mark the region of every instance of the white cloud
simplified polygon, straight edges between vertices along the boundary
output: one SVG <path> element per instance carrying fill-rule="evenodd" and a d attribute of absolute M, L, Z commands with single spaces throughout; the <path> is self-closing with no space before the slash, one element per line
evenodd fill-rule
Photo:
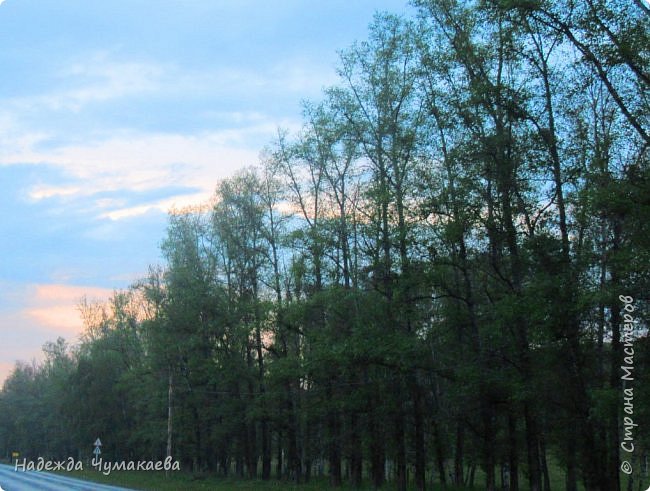
<path fill-rule="evenodd" d="M 324 67 L 306 59 L 285 59 L 266 69 L 237 66 L 222 66 L 212 69 L 195 70 L 175 64 L 152 61 L 117 60 L 115 54 L 102 50 L 70 61 L 50 76 L 53 88 L 44 93 L 5 99 L 3 103 L 4 107 L 15 112 L 60 111 L 78 112 L 93 103 L 103 103 L 128 97 L 144 97 L 163 94 L 176 100 L 183 100 L 200 94 L 213 101 L 225 97 L 231 100 L 249 100 L 253 98 L 272 98 L 280 97 L 295 98 L 295 102 L 307 97 L 318 97 L 322 88 L 336 82 L 336 73 L 333 67 Z M 250 111 L 230 112 L 234 117 L 264 116 Z"/>
<path fill-rule="evenodd" d="M 147 204 L 130 207 L 117 208 L 111 211 L 106 212 L 100 215 L 100 218 L 106 218 L 115 221 L 127 218 L 143 215 L 153 210 L 161 211 L 165 214 L 174 210 L 194 206 L 200 203 L 206 202 L 210 196 L 211 192 L 200 192 L 191 194 L 179 195 Z"/>
<path fill-rule="evenodd" d="M 98 193 L 124 191 L 145 192 L 172 186 L 195 189 L 190 198 L 202 200 L 210 196 L 218 180 L 231 174 L 238 168 L 254 164 L 258 158 L 258 150 L 251 145 L 247 148 L 246 140 L 273 133 L 272 126 L 265 124 L 237 130 L 227 130 L 192 136 L 173 134 L 155 134 L 125 135 L 87 144 L 66 146 L 47 150 L 20 146 L 5 150 L 0 156 L 0 165 L 45 164 L 58 168 L 73 182 L 59 185 L 55 183 L 38 183 L 27 192 L 32 201 L 56 198 L 70 199 L 92 196 Z M 113 219 L 143 213 L 152 207 L 160 209 L 175 202 L 187 203 L 187 193 L 182 193 L 163 202 L 157 201 L 128 213 L 121 211 L 125 204 L 124 200 L 97 200 L 96 205 L 104 210 L 103 214 Z"/>
<path fill-rule="evenodd" d="M 162 87 L 164 74 L 169 71 L 169 67 L 154 63 L 121 61 L 112 60 L 108 53 L 100 52 L 93 54 L 82 60 L 73 62 L 53 75 L 52 82 L 55 86 L 62 85 L 63 89 L 55 88 L 46 93 L 10 99 L 4 102 L 8 108 L 17 111 L 40 111 L 45 110 L 78 112 L 90 103 L 105 102 L 129 96 L 155 92 Z"/>
<path fill-rule="evenodd" d="M 295 102 L 308 97 L 319 97 L 322 87 L 334 84 L 338 78 L 334 67 L 324 67 L 308 59 L 296 58 L 281 60 L 274 65 L 267 68 L 236 66 L 222 66 L 218 68 L 198 71 L 185 69 L 168 65 L 160 79 L 162 89 L 181 93 L 194 94 L 199 93 L 214 97 L 226 96 L 232 99 L 248 99 L 252 97 L 266 97 L 271 98 L 282 97 Z"/>
<path fill-rule="evenodd" d="M 319 97 L 322 89 L 333 85 L 337 83 L 338 77 L 333 67 L 324 69 L 323 65 L 315 65 L 304 58 L 303 59 L 287 60 L 281 62 L 272 70 L 270 78 L 281 87 L 302 95 L 303 100 L 306 96 L 313 97 Z"/>
<path fill-rule="evenodd" d="M 54 197 L 64 197 L 77 195 L 83 191 L 79 186 L 65 186 L 43 185 L 37 185 L 30 190 L 29 197 L 35 200 L 47 199 Z"/>
<path fill-rule="evenodd" d="M 287 90 L 307 95 L 326 80 L 322 74 L 298 61 L 285 61 L 264 72 L 257 72 L 249 68 L 225 67 L 201 72 L 184 70 L 177 66 L 150 62 L 115 60 L 112 54 L 102 51 L 72 62 L 54 76 L 54 86 L 66 87 L 37 95 L 4 100 L 0 112 L 0 165 L 18 165 L 41 164 L 60 170 L 64 178 L 44 177 L 24 192 L 33 201 L 55 199 L 64 205 L 105 192 L 118 193 L 122 191 L 141 193 L 176 187 L 185 190 L 163 200 L 156 196 L 146 203 L 132 203 L 120 196 L 98 197 L 89 203 L 97 217 L 118 220 L 147 213 L 152 210 L 169 211 L 173 205 L 186 206 L 208 199 L 218 181 L 242 167 L 256 164 L 260 149 L 275 137 L 278 125 L 295 131 L 300 126 L 297 120 L 280 121 L 260 112 L 247 109 L 228 111 L 217 108 L 219 99 L 232 100 L 251 94 L 286 95 Z M 196 115 L 219 123 L 217 128 L 204 129 L 191 134 L 154 132 L 132 129 L 111 130 L 98 123 L 75 135 L 75 143 L 60 143 L 71 138 L 64 128 L 39 132 L 33 121 L 26 122 L 41 110 L 76 112 L 95 102 L 108 102 L 130 96 L 144 97 L 155 93 L 168 95 L 181 105 L 184 97 L 207 94 L 206 107 Z"/>

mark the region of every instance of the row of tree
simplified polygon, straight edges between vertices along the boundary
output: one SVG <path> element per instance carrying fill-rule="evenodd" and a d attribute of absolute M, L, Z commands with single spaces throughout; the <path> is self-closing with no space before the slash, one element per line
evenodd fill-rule
<path fill-rule="evenodd" d="M 369 480 L 377 489 L 389 481 L 401 491 L 411 482 L 421 491 L 432 483 L 549 491 L 556 480 L 553 469 L 561 468 L 565 490 L 619 491 L 619 460 L 633 438 L 631 489 L 639 480 L 650 434 L 643 424 L 650 406 L 650 348 L 647 337 L 650 250 L 649 87 L 650 10 L 642 1 L 414 0 L 416 19 L 377 14 L 366 39 L 341 53 L 339 84 L 325 91 L 322 101 L 305 105 L 303 130 L 294 136 L 281 131 L 256 166 L 219 183 L 212 203 L 171 214 L 163 251 L 166 263 L 106 304 L 82 304 L 86 330 L 82 344 L 70 349 L 63 340 L 46 345 L 43 365 L 18 365 L 0 392 L 0 449 L 4 455 L 18 448 L 25 456 L 84 456 L 97 435 L 103 435 L 104 454 L 115 459 L 174 456 L 188 469 L 268 479 L 307 480 L 325 472 L 332 486 Z M 633 377 L 623 377 L 622 365 L 633 367 Z M 639 427 L 622 426 L 630 416 Z"/>

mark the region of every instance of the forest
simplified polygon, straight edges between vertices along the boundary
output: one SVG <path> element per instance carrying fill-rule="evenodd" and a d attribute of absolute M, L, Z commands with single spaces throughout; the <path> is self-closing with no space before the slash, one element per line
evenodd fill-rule
<path fill-rule="evenodd" d="M 413 17 L 377 13 L 365 39 L 341 51 L 336 84 L 323 90 L 321 100 L 305 102 L 301 131 L 280 130 L 251 166 L 218 183 L 212 201 L 169 213 L 167 236 L 160 239 L 164 264 L 151 266 L 148 274 L 104 303 L 84 299 L 79 307 L 86 329 L 77 345 L 61 339 L 45 344 L 43 363 L 18 363 L 0 391 L 0 456 L 90 458 L 94 439 L 101 435 L 105 460 L 177 459 L 185 470 L 213 475 L 302 483 L 322 477 L 329 485 L 391 489 L 468 489 L 632 491 L 647 485 L 650 444 L 650 343 L 647 324 L 650 286 L 650 9 L 644 0 L 413 0 Z"/>

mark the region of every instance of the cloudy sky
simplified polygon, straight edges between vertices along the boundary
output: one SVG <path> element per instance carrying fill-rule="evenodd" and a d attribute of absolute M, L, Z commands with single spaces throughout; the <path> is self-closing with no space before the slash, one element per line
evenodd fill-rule
<path fill-rule="evenodd" d="M 0 285 L 0 382 L 16 361 L 38 358 L 43 343 L 61 336 L 74 343 L 82 327 L 76 307 L 82 296 L 101 300 L 146 273 L 149 264 L 160 263 L 158 246 L 164 236 L 167 210 L 206 200 L 219 180 L 240 167 L 256 163 L 260 149 L 272 139 L 278 127 L 294 129 L 300 125 L 301 99 L 317 99 L 323 87 L 336 82 L 337 51 L 364 37 L 374 11 L 406 12 L 405 0 L 0 0 Z"/>

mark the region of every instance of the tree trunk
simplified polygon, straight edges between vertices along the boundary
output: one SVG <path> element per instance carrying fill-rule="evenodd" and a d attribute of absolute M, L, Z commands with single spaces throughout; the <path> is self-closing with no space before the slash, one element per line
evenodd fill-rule
<path fill-rule="evenodd" d="M 166 457 L 171 460 L 172 454 L 173 414 L 173 373 L 171 367 L 169 368 L 168 391 L 168 411 L 167 432 L 167 436 Z M 169 472 L 170 471 L 166 470 L 166 476 L 169 477 Z"/>
<path fill-rule="evenodd" d="M 526 441 L 528 458 L 529 478 L 530 491 L 542 491 L 541 472 L 539 450 L 539 437 L 537 423 L 534 413 L 529 402 L 524 402 L 524 416 L 526 427 Z"/>
<path fill-rule="evenodd" d="M 509 491 L 519 491 L 518 472 L 518 453 L 517 430 L 517 420 L 515 415 L 511 410 L 508 415 L 508 425 L 509 447 Z"/>
<path fill-rule="evenodd" d="M 385 478 L 385 470 L 384 466 L 385 460 L 384 437 L 381 422 L 377 415 L 378 405 L 370 403 L 368 415 L 369 421 L 368 430 L 369 434 L 368 437 L 370 442 L 371 478 L 374 488 L 378 489 L 384 484 Z M 379 396 L 375 394 L 374 399 L 375 403 L 379 401 Z"/>
<path fill-rule="evenodd" d="M 461 422 L 457 422 L 455 444 L 454 467 L 454 484 L 458 486 L 462 485 L 464 481 L 464 426 Z M 444 485 L 444 475 L 441 480 Z M 444 468 L 442 473 L 444 474 Z"/>
<path fill-rule="evenodd" d="M 400 373 L 392 375 L 398 379 L 392 383 L 392 395 L 391 393 L 392 403 L 396 405 L 393 409 L 392 420 L 392 442 L 394 450 L 396 487 L 398 491 L 406 491 L 407 484 L 406 465 L 405 423 L 405 416 L 402 402 L 405 395 L 405 391 L 401 381 Z"/>
<path fill-rule="evenodd" d="M 340 429 L 339 418 L 335 408 L 329 407 L 327 416 L 328 440 L 329 479 L 330 486 L 339 488 L 342 484 L 341 469 Z M 331 405 L 335 404 L 332 386 L 332 380 L 327 380 L 326 389 L 327 403 Z"/>
<path fill-rule="evenodd" d="M 362 451 L 361 440 L 358 429 L 359 420 L 356 414 L 352 414 L 350 417 L 350 477 L 352 485 L 356 488 L 360 488 L 362 485 L 363 456 Z"/>
<path fill-rule="evenodd" d="M 540 447 L 542 467 L 543 479 L 543 487 L 544 491 L 551 491 L 550 477 L 549 472 L 547 458 L 546 445 L 546 441 L 542 433 L 540 440 Z"/>
<path fill-rule="evenodd" d="M 483 429 L 484 433 L 483 438 L 483 451 L 484 465 L 486 484 L 486 491 L 496 491 L 496 480 L 495 467 L 496 463 L 495 456 L 495 438 L 493 420 L 493 410 L 491 406 L 489 407 L 486 406 L 483 410 Z M 486 401 L 483 397 L 482 400 Z"/>
<path fill-rule="evenodd" d="M 283 459 L 284 451 L 282 442 L 283 440 L 283 435 L 281 431 L 279 431 L 277 437 L 277 446 L 276 477 L 279 481 L 284 477 L 283 470 Z"/>
<path fill-rule="evenodd" d="M 414 438 L 415 450 L 415 483 L 417 491 L 424 491 L 426 488 L 426 479 L 425 475 L 426 471 L 424 436 L 424 415 L 421 390 L 417 383 L 417 379 L 412 380 L 414 430 L 415 432 Z"/>
<path fill-rule="evenodd" d="M 578 487 L 577 478 L 577 458 L 576 451 L 577 453 L 576 432 L 572 424 L 567 433 L 567 447 L 566 470 L 566 491 L 577 491 Z"/>

